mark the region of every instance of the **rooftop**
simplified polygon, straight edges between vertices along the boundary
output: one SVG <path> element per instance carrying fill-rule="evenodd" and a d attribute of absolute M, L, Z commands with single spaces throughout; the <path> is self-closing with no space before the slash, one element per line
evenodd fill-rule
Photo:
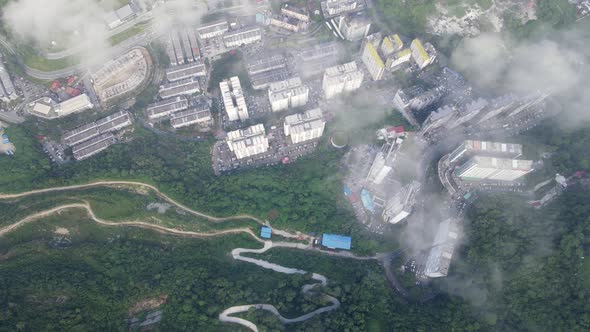
<path fill-rule="evenodd" d="M 350 250 L 351 248 L 351 241 L 352 241 L 351 237 L 347 236 L 332 234 L 323 234 L 322 237 L 322 245 L 328 248 L 333 249 L 341 249 Z"/>

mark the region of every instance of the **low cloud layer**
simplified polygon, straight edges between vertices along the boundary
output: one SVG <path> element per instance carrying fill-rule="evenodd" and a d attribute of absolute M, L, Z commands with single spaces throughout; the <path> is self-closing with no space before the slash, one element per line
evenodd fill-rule
<path fill-rule="evenodd" d="M 534 42 L 519 42 L 499 34 L 484 34 L 478 37 L 465 39 L 451 57 L 452 66 L 465 73 L 469 80 L 482 89 L 492 89 L 498 92 L 514 92 L 518 94 L 526 94 L 538 91 L 549 91 L 556 97 L 561 97 L 569 121 L 575 123 L 590 120 L 590 115 L 584 109 L 590 99 L 584 92 L 590 81 L 585 64 L 587 60 L 590 47 L 579 42 L 581 37 L 579 32 L 569 31 L 553 38 Z"/>

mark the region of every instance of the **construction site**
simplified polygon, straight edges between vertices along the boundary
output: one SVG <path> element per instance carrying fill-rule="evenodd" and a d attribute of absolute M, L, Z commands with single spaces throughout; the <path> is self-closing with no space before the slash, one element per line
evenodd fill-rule
<path fill-rule="evenodd" d="M 115 99 L 139 89 L 147 82 L 152 66 L 151 58 L 147 50 L 142 47 L 133 49 L 124 55 L 110 61 L 92 74 L 92 81 L 97 94 L 103 106 L 107 106 Z"/>

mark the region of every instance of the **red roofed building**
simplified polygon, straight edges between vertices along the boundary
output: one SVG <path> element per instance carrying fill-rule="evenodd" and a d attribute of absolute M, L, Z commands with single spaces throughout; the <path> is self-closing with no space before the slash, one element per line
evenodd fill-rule
<path fill-rule="evenodd" d="M 52 90 L 56 90 L 60 88 L 61 86 L 61 82 L 60 84 L 59 80 L 54 80 L 51 85 L 50 89 Z"/>
<path fill-rule="evenodd" d="M 393 139 L 398 137 L 404 134 L 406 129 L 402 126 L 392 126 L 390 127 L 382 128 L 377 131 L 377 137 L 380 139 Z"/>
<path fill-rule="evenodd" d="M 81 91 L 79 89 L 70 87 L 68 85 L 65 90 L 66 94 L 67 94 L 73 97 L 76 96 L 80 95 Z"/>

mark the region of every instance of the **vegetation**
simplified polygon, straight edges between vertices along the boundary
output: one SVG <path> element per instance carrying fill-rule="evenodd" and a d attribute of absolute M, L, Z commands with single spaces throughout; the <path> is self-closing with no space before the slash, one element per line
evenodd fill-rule
<path fill-rule="evenodd" d="M 531 39 L 543 37 L 553 32 L 557 29 L 561 29 L 569 26 L 576 21 L 576 8 L 566 0 L 539 0 L 537 3 L 536 20 L 529 21 L 524 24 L 518 19 L 508 12 L 504 18 L 507 31 L 513 36 L 519 39 Z"/>
<path fill-rule="evenodd" d="M 17 52 L 19 53 L 19 57 L 26 66 L 43 71 L 54 71 L 64 69 L 78 64 L 78 59 L 74 56 L 70 56 L 59 59 L 47 59 L 42 56 L 31 46 L 23 45 L 19 45 Z"/>
<path fill-rule="evenodd" d="M 149 22 L 143 22 L 135 25 L 130 28 L 123 31 L 110 37 L 109 36 L 109 41 L 110 45 L 116 45 L 126 40 L 139 34 L 144 32 L 146 28 L 150 26 L 151 22 L 147 21 Z"/>
<path fill-rule="evenodd" d="M 423 34 L 424 32 L 428 16 L 432 15 L 436 13 L 435 0 L 412 1 L 398 0 L 376 0 L 376 7 L 380 16 L 384 18 L 386 23 L 391 30 L 410 36 L 417 36 Z"/>
<path fill-rule="evenodd" d="M 211 92 L 219 87 L 219 83 L 223 80 L 233 76 L 238 76 L 243 89 L 248 90 L 252 90 L 251 84 L 249 80 L 243 58 L 243 54 L 239 51 L 232 51 L 221 55 L 221 58 L 213 62 L 207 91 Z"/>

